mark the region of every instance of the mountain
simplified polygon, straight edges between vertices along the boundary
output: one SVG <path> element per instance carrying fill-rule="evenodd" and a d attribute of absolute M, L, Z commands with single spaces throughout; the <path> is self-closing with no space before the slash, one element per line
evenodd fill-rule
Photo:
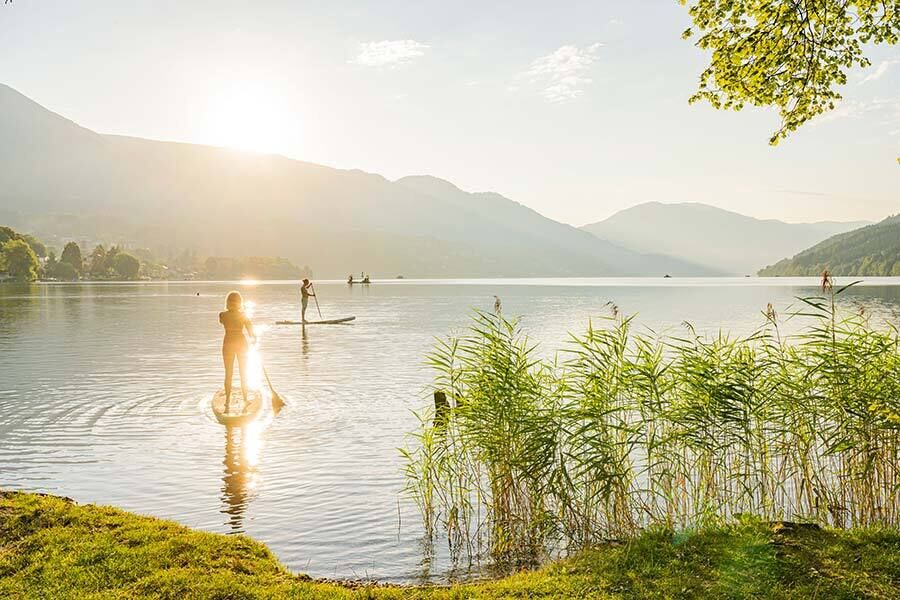
<path fill-rule="evenodd" d="M 829 221 L 796 224 L 773 220 L 761 220 L 699 203 L 680 203 L 668 204 L 649 202 L 623 210 L 603 221 L 583 226 L 582 229 L 610 242 L 639 253 L 654 252 L 678 258 L 732 275 L 754 274 L 760 267 L 796 253 L 835 234 L 855 229 L 869 223 L 865 222 L 835 222 Z"/>
<path fill-rule="evenodd" d="M 251 154 L 228 149 L 94 133 L 44 108 L 9 87 L 0 85 L 0 212 L 0 221 L 49 239 L 80 239 L 149 247 L 161 255 L 185 249 L 222 256 L 259 255 L 286 257 L 297 264 L 310 265 L 318 277 L 341 277 L 364 269 L 378 276 L 446 277 L 459 276 L 565 276 L 714 274 L 716 270 L 653 252 L 627 250 L 573 227 L 555 222 L 516 202 L 494 193 L 467 193 L 445 181 L 431 177 L 409 177 L 392 182 L 380 176 L 356 170 L 341 170 L 273 155 Z"/>
<path fill-rule="evenodd" d="M 785 259 L 763 269 L 758 273 L 762 276 L 818 276 L 825 270 L 836 276 L 900 276 L 900 215 L 895 215 L 875 224 L 831 237 L 789 259 Z"/>

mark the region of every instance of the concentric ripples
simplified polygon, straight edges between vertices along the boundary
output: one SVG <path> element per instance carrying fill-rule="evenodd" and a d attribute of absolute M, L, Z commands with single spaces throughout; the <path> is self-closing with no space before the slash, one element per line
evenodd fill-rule
<path fill-rule="evenodd" d="M 181 283 L 0 286 L 0 486 L 62 494 L 80 501 L 110 504 L 212 531 L 246 533 L 268 544 L 288 567 L 322 577 L 368 577 L 396 581 L 466 576 L 466 565 L 451 565 L 445 547 L 426 553 L 416 508 L 402 496 L 402 460 L 398 451 L 418 422 L 412 412 L 429 405 L 429 375 L 423 361 L 434 340 L 464 326 L 471 307 L 491 309 L 494 294 L 501 296 L 506 314 L 522 315 L 524 326 L 548 354 L 564 346 L 568 330 L 583 330 L 589 318 L 607 314 L 606 302 L 612 300 L 627 314 L 638 313 L 638 325 L 672 332 L 689 319 L 702 331 L 747 333 L 762 321 L 759 313 L 771 301 L 782 313 L 795 296 L 815 293 L 813 280 L 739 281 L 546 280 L 542 281 L 377 282 L 370 287 L 317 283 L 322 312 L 328 317 L 357 315 L 353 325 L 295 327 L 274 325 L 274 320 L 298 316 L 297 286 L 290 284 Z M 260 328 L 259 357 L 288 406 L 276 416 L 268 407 L 252 427 L 228 431 L 214 420 L 209 401 L 221 385 L 220 328 L 216 319 L 228 290 L 238 287 L 253 305 L 253 318 Z M 900 296 L 896 279 L 853 290 L 847 299 L 896 322 Z"/>

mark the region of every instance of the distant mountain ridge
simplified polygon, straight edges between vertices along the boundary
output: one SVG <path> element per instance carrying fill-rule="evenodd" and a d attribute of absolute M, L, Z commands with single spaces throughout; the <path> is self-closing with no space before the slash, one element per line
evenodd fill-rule
<path fill-rule="evenodd" d="M 582 229 L 627 249 L 637 252 L 655 252 L 674 257 L 731 275 L 742 275 L 755 273 L 762 267 L 794 254 L 835 234 L 850 231 L 870 222 L 842 222 L 788 223 L 772 219 L 758 219 L 700 203 L 673 203 L 647 202 L 621 211 L 603 221 L 583 226 Z"/>
<path fill-rule="evenodd" d="M 784 259 L 759 271 L 760 276 L 816 276 L 827 270 L 832 274 L 838 276 L 900 276 L 900 214 L 886 218 L 880 222 L 849 232 L 833 236 L 799 253 L 791 258 Z"/>
<path fill-rule="evenodd" d="M 518 203 L 494 193 L 468 193 L 447 182 L 429 176 L 409 177 L 394 181 L 358 170 L 340 170 L 272 155 L 249 154 L 227 149 L 94 133 L 46 109 L 10 88 L 0 85 L 0 221 L 49 238 L 65 235 L 154 248 L 158 254 L 188 248 L 210 255 L 281 255 L 299 264 L 309 264 L 318 277 L 342 277 L 362 269 L 381 277 L 402 274 L 409 277 L 506 276 L 715 275 L 714 269 L 652 251 L 633 251 L 547 218 Z"/>

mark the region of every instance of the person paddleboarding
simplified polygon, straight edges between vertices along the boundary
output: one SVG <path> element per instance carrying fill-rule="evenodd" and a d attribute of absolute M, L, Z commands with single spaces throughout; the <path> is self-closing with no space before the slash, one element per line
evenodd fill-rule
<path fill-rule="evenodd" d="M 307 320 L 305 316 L 310 296 L 315 297 L 315 294 L 312 289 L 312 284 L 308 278 L 304 278 L 300 289 L 301 295 L 301 322 L 306 324 Z"/>
<path fill-rule="evenodd" d="M 255 333 L 250 319 L 243 311 L 243 302 L 241 294 L 236 291 L 231 291 L 226 298 L 226 310 L 219 313 L 219 322 L 224 326 L 225 332 L 222 348 L 222 353 L 225 369 L 225 380 L 224 384 L 226 399 L 224 411 L 228 412 L 231 398 L 234 362 L 236 357 L 238 363 L 241 389 L 244 405 L 248 404 L 247 371 L 247 356 L 249 348 L 248 341 L 244 334 L 245 329 L 255 343 Z"/>

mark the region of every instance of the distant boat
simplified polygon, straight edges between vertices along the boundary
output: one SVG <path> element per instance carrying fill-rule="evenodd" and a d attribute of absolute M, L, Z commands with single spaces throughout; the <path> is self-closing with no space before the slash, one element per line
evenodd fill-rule
<path fill-rule="evenodd" d="M 671 275 L 667 274 L 666 275 L 665 273 L 664 278 L 671 278 Z"/>
<path fill-rule="evenodd" d="M 360 280 L 358 280 L 348 279 L 347 284 L 350 285 L 370 284 L 371 283 L 369 278 L 365 277 L 364 279 Z"/>

